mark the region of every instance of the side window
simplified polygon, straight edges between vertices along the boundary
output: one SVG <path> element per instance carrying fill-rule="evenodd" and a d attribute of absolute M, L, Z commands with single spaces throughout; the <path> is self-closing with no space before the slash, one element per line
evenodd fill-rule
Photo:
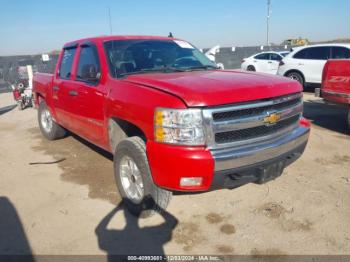
<path fill-rule="evenodd" d="M 343 47 L 336 46 L 338 47 L 332 47 L 332 58 L 335 59 L 349 59 L 350 57 L 350 49 Z"/>
<path fill-rule="evenodd" d="M 253 58 L 260 60 L 269 60 L 269 53 L 265 53 L 257 55 Z"/>
<path fill-rule="evenodd" d="M 59 70 L 59 77 L 65 79 L 69 79 L 71 75 L 72 66 L 76 51 L 76 48 L 72 48 L 68 49 L 64 49 L 63 57 L 61 63 Z"/>
<path fill-rule="evenodd" d="M 98 57 L 98 54 L 95 46 L 89 46 L 91 45 L 87 46 L 83 46 L 82 45 L 78 64 L 77 75 L 77 80 L 80 80 L 90 82 L 96 82 L 99 80 L 100 72 L 100 65 Z"/>
<path fill-rule="evenodd" d="M 308 50 L 308 48 L 304 48 L 306 49 L 301 50 L 295 54 L 294 54 L 293 58 L 300 59 L 306 59 L 307 54 Z"/>
<path fill-rule="evenodd" d="M 328 47 L 311 47 L 313 48 L 309 48 L 307 56 L 308 59 L 319 60 L 327 60 L 329 58 L 330 48 Z"/>
<path fill-rule="evenodd" d="M 283 60 L 281 59 L 283 58 L 279 55 L 275 53 L 271 53 L 270 56 L 270 60 L 279 61 Z"/>

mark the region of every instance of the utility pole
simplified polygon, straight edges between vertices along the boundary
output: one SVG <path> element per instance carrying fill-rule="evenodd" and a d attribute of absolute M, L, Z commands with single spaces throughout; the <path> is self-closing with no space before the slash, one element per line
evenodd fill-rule
<path fill-rule="evenodd" d="M 109 24 L 110 34 L 111 36 L 113 33 L 112 27 L 111 16 L 110 7 L 108 7 Z"/>
<path fill-rule="evenodd" d="M 270 46 L 269 31 L 270 13 L 271 15 L 271 0 L 267 0 L 267 26 L 266 45 L 269 47 Z"/>

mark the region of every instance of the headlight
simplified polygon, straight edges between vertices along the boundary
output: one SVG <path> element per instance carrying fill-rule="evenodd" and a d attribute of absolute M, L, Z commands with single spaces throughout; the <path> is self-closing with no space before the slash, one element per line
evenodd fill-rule
<path fill-rule="evenodd" d="M 187 145 L 205 145 L 205 139 L 203 127 L 202 112 L 200 109 L 173 109 L 157 108 L 155 112 L 154 122 L 155 138 L 156 142 Z"/>

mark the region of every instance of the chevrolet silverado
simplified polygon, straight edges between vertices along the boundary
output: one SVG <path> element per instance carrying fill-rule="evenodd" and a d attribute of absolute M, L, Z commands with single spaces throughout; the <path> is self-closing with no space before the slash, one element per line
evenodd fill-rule
<path fill-rule="evenodd" d="M 77 40 L 64 45 L 54 74 L 35 73 L 33 83 L 40 130 L 47 139 L 52 140 L 64 137 L 68 129 L 92 143 L 112 153 L 114 157 L 114 170 L 117 187 L 127 206 L 133 214 L 145 217 L 153 213 L 154 209 L 167 207 L 173 191 L 205 191 L 223 188 L 233 188 L 250 182 L 263 183 L 281 175 L 285 167 L 297 159 L 303 152 L 308 140 L 310 124 L 303 116 L 302 86 L 296 81 L 282 77 L 230 70 L 219 70 L 216 65 L 190 43 L 176 38 L 140 36 L 107 36 Z"/>

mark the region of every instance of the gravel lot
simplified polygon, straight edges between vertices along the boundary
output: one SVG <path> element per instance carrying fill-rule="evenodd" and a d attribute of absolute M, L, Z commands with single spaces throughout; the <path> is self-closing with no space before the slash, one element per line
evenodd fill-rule
<path fill-rule="evenodd" d="M 120 199 L 115 186 L 110 155 L 75 136 L 70 136 L 59 141 L 49 142 L 42 138 L 37 127 L 36 110 L 30 109 L 19 111 L 13 105 L 12 94 L 7 93 L 0 96 L 0 254 L 28 253 L 41 254 L 114 254 L 131 252 L 177 254 L 350 254 L 350 136 L 345 123 L 346 110 L 322 104 L 309 93 L 304 94 L 306 116 L 313 122 L 310 140 L 305 153 L 296 163 L 286 169 L 282 177 L 263 185 L 249 184 L 233 190 L 224 190 L 199 194 L 175 195 L 163 219 L 160 215 L 138 221 L 118 206 Z"/>

